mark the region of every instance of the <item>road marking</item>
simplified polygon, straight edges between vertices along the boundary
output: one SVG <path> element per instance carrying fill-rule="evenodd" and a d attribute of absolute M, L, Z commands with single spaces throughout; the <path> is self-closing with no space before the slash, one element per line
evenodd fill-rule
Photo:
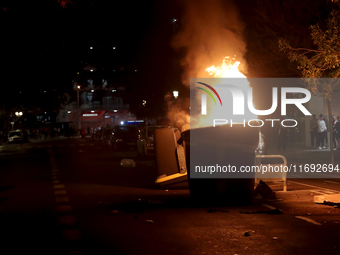
<path fill-rule="evenodd" d="M 79 230 L 73 229 L 69 229 L 71 230 L 65 230 L 64 229 L 63 234 L 66 240 L 76 240 L 80 239 L 80 234 Z"/>
<path fill-rule="evenodd" d="M 310 190 L 310 192 L 321 194 L 325 194 L 323 192 L 316 190 Z"/>
<path fill-rule="evenodd" d="M 57 177 L 60 177 L 60 173 L 51 149 L 48 149 L 49 154 L 49 158 L 52 175 L 53 181 L 53 188 L 56 189 L 54 193 L 56 197 L 56 203 L 68 203 L 70 199 L 66 196 L 57 196 L 58 195 L 64 195 L 67 193 L 64 185 L 60 183 Z M 75 229 L 67 229 L 69 227 L 64 225 L 71 225 L 76 223 L 76 219 L 74 215 L 59 215 L 59 223 L 63 225 L 62 229 L 63 228 L 67 228 L 62 231 L 63 235 L 66 240 L 77 240 L 81 239 L 79 230 Z M 56 205 L 57 213 L 61 214 L 65 213 L 72 211 L 72 206 L 66 204 Z M 68 253 L 73 255 L 74 250 Z M 79 254 L 77 250 L 74 255 Z M 78 151 L 82 152 L 81 150 Z M 73 146 L 75 145 L 70 145 Z"/>
<path fill-rule="evenodd" d="M 301 216 L 294 216 L 297 218 L 308 222 L 316 225 L 323 225 L 309 218 Z"/>
<path fill-rule="evenodd" d="M 272 210 L 275 210 L 276 208 L 270 205 L 266 204 L 262 204 L 262 206 L 264 206 Z"/>
<path fill-rule="evenodd" d="M 62 224 L 75 224 L 76 222 L 75 216 L 73 215 L 68 215 L 66 216 L 60 216 L 59 218 L 59 222 Z"/>
<path fill-rule="evenodd" d="M 64 189 L 65 187 L 65 185 L 61 184 L 56 184 L 58 185 L 53 185 L 54 187 L 54 189 Z"/>
<path fill-rule="evenodd" d="M 322 187 L 310 185 L 306 184 L 293 181 L 290 181 L 289 179 L 289 183 L 291 183 L 305 186 L 313 188 L 319 190 L 331 192 L 335 193 L 339 193 L 340 191 L 328 189 Z"/>
<path fill-rule="evenodd" d="M 340 183 L 331 181 L 324 180 L 324 182 L 335 184 L 340 184 Z"/>
<path fill-rule="evenodd" d="M 56 190 L 55 193 L 55 195 L 63 195 L 67 194 L 66 191 L 67 190 Z"/>
<path fill-rule="evenodd" d="M 56 197 L 56 202 L 69 202 L 69 198 L 67 197 Z"/>
<path fill-rule="evenodd" d="M 72 206 L 68 205 L 60 205 L 62 206 L 57 206 L 57 211 L 60 212 L 72 211 Z"/>

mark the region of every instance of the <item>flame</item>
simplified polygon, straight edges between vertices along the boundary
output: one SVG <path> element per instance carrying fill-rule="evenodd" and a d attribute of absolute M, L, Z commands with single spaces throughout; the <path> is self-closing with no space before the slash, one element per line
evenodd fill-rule
<path fill-rule="evenodd" d="M 209 73 L 209 75 L 220 78 L 246 78 L 246 76 L 239 71 L 239 68 L 240 62 L 235 60 L 235 58 L 232 58 L 232 59 L 228 56 L 227 56 L 223 59 L 222 64 L 220 67 L 215 67 L 217 66 L 213 65 L 205 69 L 205 71 Z"/>
<path fill-rule="evenodd" d="M 244 88 L 249 87 L 249 83 L 246 78 L 248 78 L 239 70 L 240 62 L 241 61 L 237 61 L 235 57 L 233 58 L 228 56 L 224 57 L 221 65 L 219 66 L 212 65 L 204 70 L 213 78 L 245 78 L 244 81 L 240 80 L 239 86 Z M 183 111 L 175 107 L 171 107 L 171 109 L 168 113 L 168 117 L 178 126 L 180 126 L 182 132 L 190 128 L 208 127 L 213 125 L 214 114 L 202 115 L 200 114 L 196 116 L 190 116 Z M 234 115 L 233 121 L 238 122 L 243 121 L 243 119 L 253 119 L 253 117 L 247 116 L 243 116 L 239 117 Z M 208 106 L 211 112 L 217 110 L 217 108 L 212 100 L 208 100 Z M 201 94 L 197 94 L 197 100 L 200 101 L 201 99 Z"/>
<path fill-rule="evenodd" d="M 213 65 L 205 69 L 206 73 L 207 71 L 210 76 L 217 78 L 245 78 L 244 81 L 240 80 L 239 86 L 244 89 L 249 87 L 249 83 L 246 78 L 248 78 L 244 74 L 240 72 L 239 67 L 241 63 L 234 58 L 227 56 L 223 60 L 221 65 L 217 66 Z M 201 115 L 195 116 L 190 116 L 190 128 L 207 127 L 212 126 L 213 120 L 213 114 L 209 114 L 204 116 L 200 114 Z M 249 120 L 254 118 L 253 114 L 248 116 L 233 116 L 233 122 L 239 123 L 243 121 L 243 119 Z M 208 100 L 208 105 L 210 105 L 210 113 L 218 109 L 213 103 L 211 99 L 210 102 Z M 200 94 L 198 94 L 197 100 L 200 100 Z"/>

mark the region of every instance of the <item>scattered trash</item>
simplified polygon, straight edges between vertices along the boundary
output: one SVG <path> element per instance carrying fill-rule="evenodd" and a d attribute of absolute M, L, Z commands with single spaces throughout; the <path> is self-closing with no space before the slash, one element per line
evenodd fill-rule
<path fill-rule="evenodd" d="M 247 214 L 266 214 L 275 215 L 282 214 L 282 211 L 279 209 L 274 209 L 269 211 L 265 211 L 249 212 L 244 212 L 240 211 L 240 213 Z"/>
<path fill-rule="evenodd" d="M 156 201 L 148 200 L 148 203 L 155 204 L 161 204 L 165 202 L 163 201 Z"/>
<path fill-rule="evenodd" d="M 229 211 L 218 209 L 213 209 L 211 208 L 206 211 L 209 213 L 222 212 L 226 213 L 231 211 Z"/>
<path fill-rule="evenodd" d="M 263 198 L 275 199 L 276 198 L 276 194 L 272 190 L 266 183 L 261 180 L 260 181 L 260 182 L 256 188 L 255 188 L 254 192 L 254 196 L 255 198 L 258 194 L 259 195 Z"/>
<path fill-rule="evenodd" d="M 117 210 L 113 210 L 112 209 L 111 214 L 114 215 L 118 214 L 118 211 Z"/>
<path fill-rule="evenodd" d="M 123 167 L 135 167 L 136 165 L 135 161 L 132 159 L 122 159 L 120 165 Z"/>
<path fill-rule="evenodd" d="M 250 236 L 250 232 L 248 231 L 244 233 L 244 236 Z"/>
<path fill-rule="evenodd" d="M 278 240 L 278 237 L 273 237 L 273 240 Z"/>
<path fill-rule="evenodd" d="M 146 220 L 148 224 L 151 224 L 155 222 L 152 220 Z"/>
<path fill-rule="evenodd" d="M 261 195 L 259 194 L 258 194 L 253 198 L 256 199 L 263 199 Z"/>
<path fill-rule="evenodd" d="M 207 210 L 208 213 L 212 213 L 217 212 L 216 209 L 211 209 L 211 208 Z"/>

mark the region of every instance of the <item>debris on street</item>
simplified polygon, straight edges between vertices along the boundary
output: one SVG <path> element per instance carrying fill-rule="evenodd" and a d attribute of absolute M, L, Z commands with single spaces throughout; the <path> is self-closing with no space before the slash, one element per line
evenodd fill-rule
<path fill-rule="evenodd" d="M 231 211 L 229 211 L 219 209 L 215 209 L 211 208 L 206 211 L 209 213 L 222 212 L 226 213 Z"/>
<path fill-rule="evenodd" d="M 255 188 L 253 196 L 256 198 L 260 197 L 259 196 L 263 198 L 274 199 L 276 198 L 276 194 L 272 190 L 266 183 L 261 180 L 257 187 Z"/>
<path fill-rule="evenodd" d="M 244 212 L 240 211 L 240 213 L 245 214 L 266 214 L 275 215 L 282 214 L 282 211 L 279 209 L 274 209 L 269 211 L 264 211 L 248 212 Z"/>
<path fill-rule="evenodd" d="M 136 165 L 135 161 L 132 159 L 122 159 L 120 165 L 123 167 L 135 167 Z"/>
<path fill-rule="evenodd" d="M 250 236 L 250 232 L 248 231 L 244 233 L 244 236 Z"/>

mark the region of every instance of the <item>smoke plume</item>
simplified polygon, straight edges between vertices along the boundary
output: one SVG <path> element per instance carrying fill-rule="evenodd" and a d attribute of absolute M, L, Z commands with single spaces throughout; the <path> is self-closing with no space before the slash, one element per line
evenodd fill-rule
<path fill-rule="evenodd" d="M 229 56 L 241 62 L 239 69 L 241 72 L 246 73 L 246 63 L 244 57 L 246 50 L 246 44 L 243 38 L 244 25 L 241 21 L 236 7 L 231 1 L 212 0 L 208 1 L 204 0 L 189 0 L 185 2 L 185 13 L 181 21 L 180 20 L 182 29 L 175 35 L 171 43 L 173 48 L 177 50 L 184 48 L 186 53 L 184 58 L 180 61 L 183 68 L 182 83 L 187 86 L 190 86 L 190 78 L 203 78 L 209 76 L 205 69 L 212 65 L 220 65 L 224 57 Z M 168 113 L 168 117 L 174 126 L 180 127 L 182 132 L 189 128 L 197 127 L 198 120 L 195 115 L 190 117 L 180 106 L 171 104 Z"/>
<path fill-rule="evenodd" d="M 211 1 L 201 0 L 188 0 L 185 5 L 185 15 L 181 21 L 182 29 L 179 33 L 175 35 L 172 41 L 172 48 L 177 49 L 185 48 L 186 56 L 182 59 L 181 64 L 184 70 L 182 77 L 182 83 L 188 86 L 190 85 L 190 78 L 203 77 L 207 77 L 205 70 L 208 66 L 220 64 L 225 56 L 234 57 L 236 54 L 236 59 L 241 62 L 240 70 L 244 73 L 246 69 L 245 61 L 243 57 L 246 50 L 246 45 L 242 36 L 244 28 L 244 24 L 240 21 L 238 12 L 234 4 L 230 1 L 210 0 Z"/>

